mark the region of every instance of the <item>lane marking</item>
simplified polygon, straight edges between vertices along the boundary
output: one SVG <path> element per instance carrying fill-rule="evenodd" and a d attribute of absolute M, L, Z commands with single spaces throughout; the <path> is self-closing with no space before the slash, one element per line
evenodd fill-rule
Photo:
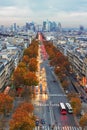
<path fill-rule="evenodd" d="M 66 96 L 64 97 L 68 96 L 64 94 L 51 94 L 47 95 L 51 97 L 52 96 Z"/>
<path fill-rule="evenodd" d="M 52 130 L 82 130 L 81 127 L 77 128 L 79 127 L 69 126 L 54 126 L 54 129 Z M 45 125 L 41 127 L 43 128 L 41 129 L 46 130 L 50 130 L 50 127 L 46 125 Z M 40 130 L 40 126 L 37 127 L 37 126 L 33 129 L 36 130 Z M 51 127 L 52 127 L 52 126 L 51 125 Z"/>

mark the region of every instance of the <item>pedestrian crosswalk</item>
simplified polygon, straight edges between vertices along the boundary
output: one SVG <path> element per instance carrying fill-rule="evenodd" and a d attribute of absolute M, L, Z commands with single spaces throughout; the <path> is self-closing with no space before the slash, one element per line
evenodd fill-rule
<path fill-rule="evenodd" d="M 46 126 L 38 126 L 33 129 L 35 130 L 82 130 L 82 128 L 81 127 L 69 126 L 56 126 L 52 127 Z"/>
<path fill-rule="evenodd" d="M 43 103 L 40 103 L 36 104 L 38 103 L 34 104 L 36 103 L 32 104 L 35 106 L 50 106 L 54 107 L 55 106 L 59 106 L 59 104 L 51 104 L 47 103 L 49 104 L 45 103 L 47 104 Z"/>
<path fill-rule="evenodd" d="M 68 95 L 64 94 L 48 94 L 49 97 L 53 97 L 51 96 L 56 97 L 66 97 Z M 42 93 L 38 95 L 42 96 L 47 93 Z"/>
<path fill-rule="evenodd" d="M 58 96 L 63 96 L 63 97 L 68 95 L 62 94 L 49 94 L 47 95 L 51 97 L 52 95 L 53 97 Z"/>

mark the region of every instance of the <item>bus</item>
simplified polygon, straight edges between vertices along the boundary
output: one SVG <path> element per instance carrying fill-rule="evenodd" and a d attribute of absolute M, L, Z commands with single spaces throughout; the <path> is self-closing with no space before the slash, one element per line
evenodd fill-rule
<path fill-rule="evenodd" d="M 72 114 L 73 112 L 72 108 L 70 104 L 71 103 L 65 103 L 66 107 L 68 113 Z"/>
<path fill-rule="evenodd" d="M 60 110 L 61 114 L 66 115 L 67 111 L 66 113 L 66 108 L 64 104 L 65 103 L 60 102 L 59 105 Z"/>

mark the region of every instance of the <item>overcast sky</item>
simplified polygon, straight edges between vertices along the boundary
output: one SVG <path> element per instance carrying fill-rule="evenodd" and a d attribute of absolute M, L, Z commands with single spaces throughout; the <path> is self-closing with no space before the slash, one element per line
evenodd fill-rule
<path fill-rule="evenodd" d="M 10 24 L 17 22 L 15 23 L 20 24 L 22 25 L 26 23 L 24 22 L 28 22 L 32 21 L 36 23 L 42 23 L 43 20 L 47 20 L 47 19 L 51 21 L 61 22 L 62 26 L 65 27 L 79 27 L 79 25 L 83 25 L 83 26 L 87 27 L 87 0 L 0 0 L 0 25 L 4 24 L 5 25 L 12 25 Z"/>

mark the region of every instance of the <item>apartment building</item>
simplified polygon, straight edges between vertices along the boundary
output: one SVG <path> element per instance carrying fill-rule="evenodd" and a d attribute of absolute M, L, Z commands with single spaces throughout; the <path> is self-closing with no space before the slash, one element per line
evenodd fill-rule
<path fill-rule="evenodd" d="M 0 64 L 0 89 L 2 89 L 6 81 L 5 68 L 3 63 L 1 61 Z"/>
<path fill-rule="evenodd" d="M 87 56 L 86 56 L 83 61 L 83 68 L 82 70 L 83 76 L 84 74 L 87 79 Z"/>
<path fill-rule="evenodd" d="M 60 44 L 61 42 L 58 44 L 57 42 L 57 46 L 58 50 L 60 50 L 63 54 L 67 56 L 69 61 L 71 64 L 72 68 L 75 72 L 77 75 L 81 75 L 87 77 L 87 55 L 86 57 L 87 49 L 86 51 L 87 46 L 84 41 L 84 45 L 82 41 L 79 42 L 70 44 L 66 43 Z M 85 48 L 84 46 L 85 44 Z"/>

